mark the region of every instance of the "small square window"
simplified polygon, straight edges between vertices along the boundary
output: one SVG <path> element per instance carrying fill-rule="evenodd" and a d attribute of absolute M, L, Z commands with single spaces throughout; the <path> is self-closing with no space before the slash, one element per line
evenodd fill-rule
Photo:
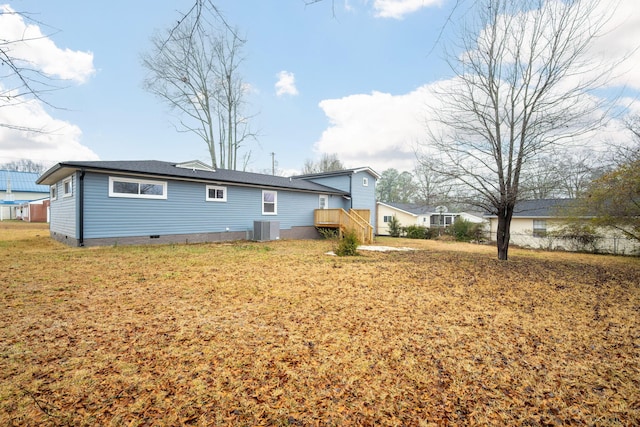
<path fill-rule="evenodd" d="M 50 200 L 52 200 L 52 201 L 57 199 L 57 189 L 56 185 L 52 185 L 50 188 Z"/>
<path fill-rule="evenodd" d="M 392 216 L 383 216 L 383 222 L 386 223 L 391 222 L 391 220 Z"/>
<path fill-rule="evenodd" d="M 72 196 L 73 192 L 72 191 L 72 178 L 70 177 L 63 181 L 63 197 L 68 197 Z"/>
<path fill-rule="evenodd" d="M 262 215 L 277 215 L 277 191 L 262 190 Z"/>
<path fill-rule="evenodd" d="M 545 237 L 547 233 L 547 224 L 546 220 L 534 220 L 533 223 L 533 236 L 536 237 Z"/>
<path fill-rule="evenodd" d="M 363 177 L 362 181 L 362 185 L 366 187 L 367 186 L 369 185 L 369 181 L 367 177 Z"/>
<path fill-rule="evenodd" d="M 206 200 L 210 201 L 227 202 L 227 191 L 226 187 L 218 186 L 206 185 Z"/>

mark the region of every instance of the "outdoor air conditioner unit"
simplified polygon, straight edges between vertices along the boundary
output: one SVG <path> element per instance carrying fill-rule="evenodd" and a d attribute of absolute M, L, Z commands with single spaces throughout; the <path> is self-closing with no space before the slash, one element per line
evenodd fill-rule
<path fill-rule="evenodd" d="M 280 237 L 279 230 L 280 232 L 280 225 L 279 221 L 254 221 L 254 232 L 253 236 L 255 241 L 261 241 L 278 240 Z"/>

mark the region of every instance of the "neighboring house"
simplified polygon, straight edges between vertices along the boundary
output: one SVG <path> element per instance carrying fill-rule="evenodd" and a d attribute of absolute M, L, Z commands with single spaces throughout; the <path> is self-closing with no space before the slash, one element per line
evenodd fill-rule
<path fill-rule="evenodd" d="M 640 250 L 640 244 L 610 230 L 603 229 L 597 230 L 601 237 L 594 243 L 595 247 L 584 247 L 570 240 L 556 237 L 553 232 L 566 225 L 571 209 L 576 203 L 575 199 L 539 199 L 521 201 L 516 204 L 510 227 L 510 243 L 523 247 L 543 249 L 578 250 L 584 250 L 623 254 L 628 254 Z M 498 219 L 496 215 L 484 215 L 489 220 L 490 236 L 491 241 L 496 241 Z M 588 220 L 589 216 L 583 219 Z"/>
<path fill-rule="evenodd" d="M 74 246 L 187 242 L 200 242 L 243 239 L 270 240 L 281 238 L 319 238 L 316 228 L 317 210 L 342 212 L 354 207 L 371 212 L 375 211 L 375 183 L 379 175 L 368 168 L 346 170 L 329 174 L 316 174 L 290 178 L 212 168 L 198 161 L 176 163 L 157 161 L 74 161 L 60 163 L 45 172 L 38 180 L 38 184 L 45 184 L 51 187 L 50 232 L 52 238 Z"/>
<path fill-rule="evenodd" d="M 382 235 L 389 235 L 388 223 L 394 215 L 402 227 L 413 225 L 423 226 L 429 228 L 445 228 L 451 226 L 458 218 L 462 218 L 468 221 L 476 223 L 480 223 L 484 222 L 482 215 L 470 212 L 440 212 L 437 206 L 428 206 L 417 204 L 395 203 L 389 203 L 377 202 L 377 234 Z"/>
<path fill-rule="evenodd" d="M 49 196 L 49 187 L 46 185 L 37 185 L 36 181 L 38 178 L 38 173 L 12 171 L 8 170 L 0 170 L 0 220 L 19 219 L 21 216 L 21 205 L 36 200 L 40 200 Z"/>
<path fill-rule="evenodd" d="M 48 197 L 46 198 L 23 203 L 18 207 L 16 209 L 16 219 L 20 219 L 27 222 L 49 222 L 49 209 L 50 201 Z"/>

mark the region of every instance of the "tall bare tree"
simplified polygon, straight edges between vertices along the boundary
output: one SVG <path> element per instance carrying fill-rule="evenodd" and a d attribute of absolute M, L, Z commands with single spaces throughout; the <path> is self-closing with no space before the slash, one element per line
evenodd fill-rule
<path fill-rule="evenodd" d="M 451 187 L 450 179 L 446 176 L 441 175 L 434 167 L 434 163 L 430 158 L 424 157 L 419 159 L 418 163 L 415 168 L 413 174 L 415 182 L 415 202 L 423 203 L 428 206 L 434 206 L 449 201 L 451 194 Z"/>
<path fill-rule="evenodd" d="M 27 37 L 23 36 L 15 39 L 0 39 L 0 97 L 0 108 L 15 106 L 35 99 L 50 107 L 55 107 L 49 103 L 46 97 L 47 93 L 60 89 L 59 80 L 45 73 L 23 58 L 16 55 L 17 47 L 34 40 Z M 46 26 L 41 22 L 33 19 L 32 14 L 13 10 L 8 5 L 0 6 L 0 15 L 12 15 L 20 18 L 26 22 L 41 26 Z M 16 130 L 40 133 L 45 133 L 45 129 L 34 127 L 26 123 L 22 124 L 0 122 L 0 127 Z"/>
<path fill-rule="evenodd" d="M 231 29 L 209 2 L 198 1 L 190 11 L 182 17 L 174 27 L 152 38 L 152 50 L 142 57 L 143 66 L 150 72 L 144 82 L 144 88 L 164 101 L 179 116 L 178 131 L 192 132 L 204 141 L 209 151 L 212 166 L 236 169 L 239 148 L 249 139 L 255 137 L 249 126 L 249 117 L 244 114 L 245 102 L 248 86 L 244 84 L 240 72 L 240 65 L 242 61 L 242 51 L 245 41 L 239 37 L 237 31 Z"/>
<path fill-rule="evenodd" d="M 324 153 L 318 161 L 314 162 L 313 160 L 307 159 L 304 164 L 302 172 L 304 174 L 308 174 L 343 170 L 346 169 L 335 153 L 330 154 Z"/>
<path fill-rule="evenodd" d="M 429 144 L 423 154 L 434 153 L 439 163 L 438 172 L 471 193 L 476 205 L 496 215 L 498 219 L 496 240 L 499 260 L 507 260 L 511 221 L 516 202 L 522 197 L 521 188 L 522 175 L 531 162 L 550 149 L 578 139 L 602 125 L 607 113 L 592 92 L 605 84 L 613 65 L 595 64 L 588 54 L 589 48 L 600 34 L 608 17 L 597 14 L 597 0 L 546 1 L 542 0 L 483 0 L 474 2 L 471 18 L 460 30 L 460 52 L 450 56 L 449 64 L 456 77 L 451 85 L 442 85 L 437 93 L 439 104 L 431 113 L 432 121 L 429 126 Z"/>

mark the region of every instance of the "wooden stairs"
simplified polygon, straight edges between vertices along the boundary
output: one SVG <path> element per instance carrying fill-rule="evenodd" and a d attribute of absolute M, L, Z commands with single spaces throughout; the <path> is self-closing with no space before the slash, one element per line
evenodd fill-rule
<path fill-rule="evenodd" d="M 370 210 L 362 210 L 350 209 L 348 212 L 343 209 L 316 209 L 314 212 L 314 224 L 316 227 L 337 228 L 341 237 L 345 231 L 351 230 L 355 231 L 360 241 L 364 243 L 368 244 L 373 242 L 373 228 L 370 224 Z"/>

